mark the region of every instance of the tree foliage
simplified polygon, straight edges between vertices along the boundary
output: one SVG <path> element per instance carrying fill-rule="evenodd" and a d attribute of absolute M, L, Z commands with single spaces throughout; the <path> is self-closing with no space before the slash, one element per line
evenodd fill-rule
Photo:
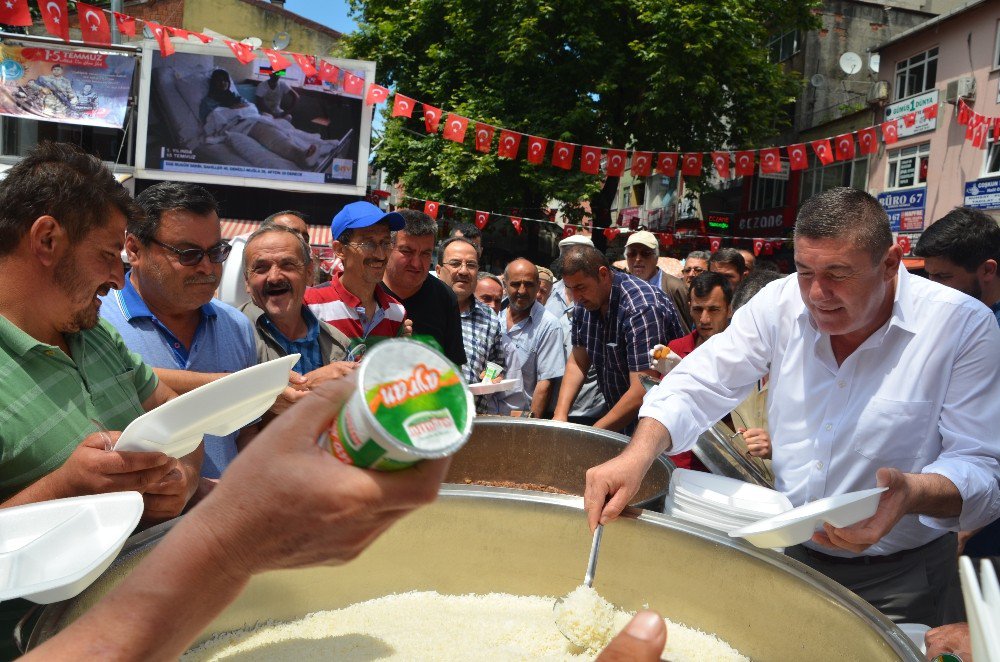
<path fill-rule="evenodd" d="M 538 136 L 596 146 L 671 151 L 753 147 L 776 132 L 801 86 L 797 76 L 768 61 L 767 38 L 789 30 L 813 28 L 815 0 L 517 0 L 497 3 L 468 0 L 351 0 L 352 12 L 361 29 L 348 37 L 347 48 L 352 56 L 376 60 L 378 81 L 405 95 L 476 120 Z M 550 199 L 566 200 L 569 213 L 579 215 L 578 200 L 595 200 L 618 184 L 579 172 L 576 160 L 572 171 L 529 164 L 523 158 L 513 161 L 474 151 L 471 122 L 465 146 L 426 133 L 419 109 L 411 120 L 390 119 L 391 104 L 386 104 L 386 128 L 375 162 L 413 195 L 495 212 L 536 209 Z"/>

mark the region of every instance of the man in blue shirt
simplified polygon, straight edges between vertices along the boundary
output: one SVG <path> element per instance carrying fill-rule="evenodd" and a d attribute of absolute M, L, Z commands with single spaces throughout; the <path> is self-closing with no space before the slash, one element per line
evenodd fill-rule
<path fill-rule="evenodd" d="M 117 328 L 130 349 L 140 354 L 162 381 L 180 394 L 228 374 L 257 364 L 254 330 L 248 319 L 236 309 L 212 298 L 221 276 L 222 264 L 229 255 L 230 245 L 222 240 L 217 203 L 210 193 L 199 185 L 165 181 L 146 189 L 135 199 L 147 216 L 128 222 L 125 249 L 132 267 L 121 290 L 115 290 L 102 297 L 101 315 Z M 254 423 L 225 437 L 206 436 L 202 477 L 217 479 L 240 448 L 248 444 L 259 427 Z"/>

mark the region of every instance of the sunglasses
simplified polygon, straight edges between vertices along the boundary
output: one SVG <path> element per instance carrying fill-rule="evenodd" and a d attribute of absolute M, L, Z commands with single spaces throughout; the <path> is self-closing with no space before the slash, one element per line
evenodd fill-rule
<path fill-rule="evenodd" d="M 208 249 L 193 248 L 191 249 L 180 249 L 157 240 L 151 237 L 150 242 L 175 253 L 178 257 L 178 262 L 183 266 L 197 266 L 207 254 L 210 263 L 220 264 L 226 261 L 231 251 L 232 246 L 224 241 Z"/>

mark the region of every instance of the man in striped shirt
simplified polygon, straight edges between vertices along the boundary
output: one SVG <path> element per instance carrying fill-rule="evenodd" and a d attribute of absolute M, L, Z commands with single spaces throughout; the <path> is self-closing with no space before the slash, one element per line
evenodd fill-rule
<path fill-rule="evenodd" d="M 334 252 L 343 261 L 344 273 L 334 275 L 329 286 L 321 288 L 312 287 L 306 290 L 304 300 L 312 313 L 346 335 L 351 341 L 350 359 L 359 359 L 368 346 L 379 339 L 403 335 L 406 312 L 402 304 L 387 291 L 382 281 L 392 244 L 390 232 L 402 229 L 405 224 L 403 217 L 396 212 L 386 213 L 371 203 L 359 201 L 347 205 L 335 216 L 331 225 Z"/>

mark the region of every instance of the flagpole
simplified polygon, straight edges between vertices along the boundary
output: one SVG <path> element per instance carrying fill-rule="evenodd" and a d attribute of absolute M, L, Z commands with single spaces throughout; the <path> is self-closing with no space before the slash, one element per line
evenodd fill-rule
<path fill-rule="evenodd" d="M 0 31 L 0 42 L 6 43 L 15 42 L 22 42 L 46 44 L 64 49 L 69 48 L 90 50 L 96 52 L 121 52 L 137 55 L 141 52 L 141 47 L 122 44 L 111 44 L 96 46 L 78 40 L 64 41 L 57 37 L 27 34 L 19 34 Z"/>

